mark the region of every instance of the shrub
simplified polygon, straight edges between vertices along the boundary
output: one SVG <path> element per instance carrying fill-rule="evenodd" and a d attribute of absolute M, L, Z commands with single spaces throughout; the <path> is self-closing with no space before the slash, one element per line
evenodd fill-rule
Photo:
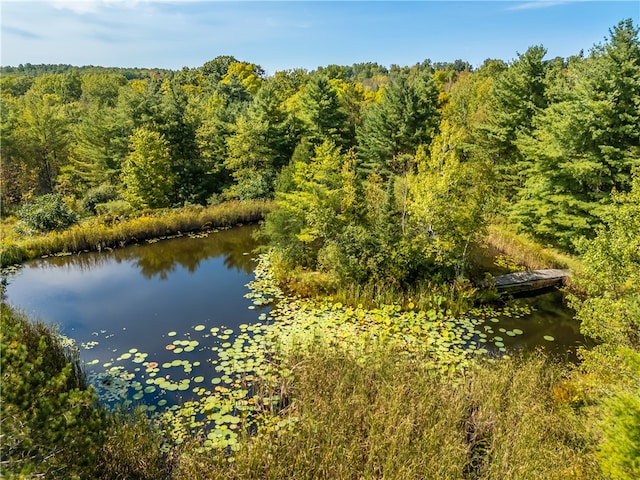
<path fill-rule="evenodd" d="M 157 425 L 151 422 L 143 409 L 136 409 L 132 412 L 121 410 L 117 410 L 109 415 L 108 427 L 106 431 L 106 439 L 103 446 L 99 463 L 102 478 L 106 480 L 119 479 L 150 479 L 157 480 L 169 478 L 171 464 L 166 459 L 161 447 L 164 440 L 161 432 Z"/>
<path fill-rule="evenodd" d="M 602 426 L 604 435 L 604 441 L 600 447 L 599 458 L 602 469 L 609 478 L 620 480 L 630 480 L 640 478 L 640 394 L 636 392 L 623 392 L 604 401 Z"/>
<path fill-rule="evenodd" d="M 85 211 L 95 214 L 97 205 L 106 203 L 118 199 L 119 195 L 115 188 L 111 185 L 105 184 L 88 190 L 81 201 L 82 207 Z"/>
<path fill-rule="evenodd" d="M 78 217 L 64 201 L 61 194 L 47 194 L 36 198 L 23 206 L 18 210 L 17 215 L 23 225 L 28 229 L 40 232 L 46 232 L 54 230 L 62 230 L 78 222 Z"/>
<path fill-rule="evenodd" d="M 129 216 L 134 210 L 130 203 L 124 200 L 114 200 L 95 205 L 95 210 L 98 215 L 108 215 L 125 218 Z"/>
<path fill-rule="evenodd" d="M 48 327 L 42 324 L 29 322 L 3 303 L 1 313 L 1 338 L 2 401 L 0 405 L 0 420 L 2 427 L 0 477 L 24 476 L 30 478 L 91 478 L 94 473 L 97 458 L 103 442 L 103 432 L 106 418 L 103 410 L 98 406 L 96 397 L 92 390 L 87 389 L 77 352 L 66 349 L 62 346 L 57 335 Z"/>

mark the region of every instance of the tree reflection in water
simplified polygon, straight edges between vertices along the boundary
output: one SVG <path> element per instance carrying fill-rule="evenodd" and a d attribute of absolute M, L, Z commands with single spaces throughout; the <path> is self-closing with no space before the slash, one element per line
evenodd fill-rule
<path fill-rule="evenodd" d="M 206 236 L 199 238 L 183 237 L 160 240 L 149 244 L 131 245 L 122 249 L 117 249 L 107 252 L 90 252 L 66 256 L 49 258 L 38 263 L 40 268 L 65 268 L 87 271 L 113 261 L 118 263 L 129 262 L 138 267 L 145 278 L 150 279 L 157 276 L 164 281 L 179 265 L 192 273 L 200 266 L 202 261 L 215 257 L 222 256 L 225 267 L 251 274 L 253 267 L 253 251 L 259 244 L 252 235 L 258 228 L 257 224 L 225 230 L 211 232 Z"/>

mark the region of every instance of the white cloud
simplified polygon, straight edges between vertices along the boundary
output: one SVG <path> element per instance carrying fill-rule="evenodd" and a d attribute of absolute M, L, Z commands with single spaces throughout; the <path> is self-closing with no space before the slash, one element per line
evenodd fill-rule
<path fill-rule="evenodd" d="M 148 0 L 52 0 L 51 3 L 53 7 L 59 10 L 69 10 L 78 14 L 96 13 L 98 12 L 106 7 L 118 7 L 133 8 L 142 3 L 148 3 Z"/>
<path fill-rule="evenodd" d="M 535 9 L 548 8 L 570 3 L 572 3 L 568 1 L 564 1 L 560 0 L 556 1 L 542 0 L 537 0 L 518 4 L 508 8 L 508 10 L 518 11 L 519 10 L 528 10 Z"/>

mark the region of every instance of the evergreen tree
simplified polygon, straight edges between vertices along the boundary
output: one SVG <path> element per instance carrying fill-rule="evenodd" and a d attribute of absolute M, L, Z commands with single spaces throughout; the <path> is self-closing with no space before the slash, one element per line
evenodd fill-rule
<path fill-rule="evenodd" d="M 413 155 L 420 144 L 429 144 L 436 128 L 438 116 L 437 107 L 437 90 L 430 73 L 422 72 L 412 79 L 405 75 L 396 75 L 385 88 L 381 102 L 372 105 L 365 113 L 362 126 L 357 132 L 359 154 L 363 160 L 361 166 L 365 172 L 377 171 L 386 176 L 399 169 L 395 163 L 405 155 Z"/>
<path fill-rule="evenodd" d="M 272 194 L 276 174 L 290 160 L 296 140 L 288 114 L 284 110 L 275 85 L 267 82 L 258 92 L 247 112 L 239 117 L 234 127 L 234 132 L 227 140 L 228 156 L 224 164 L 238 184 L 231 189 L 230 195 L 243 199 L 264 197 Z"/>
<path fill-rule="evenodd" d="M 507 198 L 511 199 L 524 180 L 522 173 L 527 166 L 516 144 L 517 136 L 529 133 L 532 129 L 534 116 L 547 106 L 545 91 L 546 68 L 543 59 L 547 50 L 541 46 L 535 46 L 530 48 L 515 61 L 495 80 L 489 101 L 490 105 L 487 121 L 482 127 L 479 137 L 480 142 L 494 164 L 498 166 Z"/>
<path fill-rule="evenodd" d="M 199 123 L 199 119 L 189 114 L 189 96 L 186 90 L 180 85 L 173 81 L 165 80 L 162 90 L 162 96 L 160 105 L 159 118 L 156 128 L 168 143 L 170 154 L 173 174 L 175 178 L 175 186 L 172 196 L 172 203 L 180 204 L 186 202 L 205 203 L 207 195 L 207 188 L 205 179 L 205 168 L 200 159 L 200 155 L 196 139 L 196 134 Z"/>
<path fill-rule="evenodd" d="M 301 109 L 299 116 L 303 127 L 304 133 L 315 145 L 319 145 L 328 140 L 340 146 L 345 145 L 346 115 L 342 108 L 336 91 L 326 77 L 322 75 L 314 75 L 304 88 L 300 96 Z"/>
<path fill-rule="evenodd" d="M 251 95 L 237 76 L 230 76 L 227 82 L 219 82 L 214 93 L 207 99 L 206 104 L 200 113 L 201 121 L 196 130 L 196 143 L 199 151 L 207 181 L 209 192 L 218 194 L 231 184 L 230 173 L 225 166 L 225 162 L 229 156 L 227 140 L 233 132 L 234 126 L 237 120 L 246 110 L 252 99 Z"/>
<path fill-rule="evenodd" d="M 572 64 L 569 75 L 576 78 L 575 85 L 567 84 L 563 99 L 545 109 L 534 121 L 535 130 L 530 133 L 522 132 L 516 143 L 526 160 L 527 168 L 523 170 L 527 178 L 524 187 L 518 194 L 518 201 L 512 210 L 512 217 L 527 230 L 566 249 L 573 250 L 575 240 L 581 236 L 592 237 L 613 189 L 625 192 L 629 187 L 631 168 L 640 163 L 640 50 L 637 29 L 633 28 L 630 20 L 619 24 L 612 32 L 608 43 L 595 49 L 590 59 Z"/>

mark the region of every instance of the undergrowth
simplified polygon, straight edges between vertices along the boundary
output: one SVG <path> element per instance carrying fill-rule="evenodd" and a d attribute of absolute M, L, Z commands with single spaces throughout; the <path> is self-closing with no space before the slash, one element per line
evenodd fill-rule
<path fill-rule="evenodd" d="M 544 246 L 527 236 L 523 234 L 516 233 L 513 228 L 503 224 L 493 224 L 488 227 L 488 232 L 485 240 L 487 244 L 492 246 L 512 259 L 517 264 L 532 270 L 538 269 L 557 268 L 570 269 L 574 271 L 579 271 L 581 267 L 580 262 L 577 258 L 561 252 L 556 249 Z"/>

